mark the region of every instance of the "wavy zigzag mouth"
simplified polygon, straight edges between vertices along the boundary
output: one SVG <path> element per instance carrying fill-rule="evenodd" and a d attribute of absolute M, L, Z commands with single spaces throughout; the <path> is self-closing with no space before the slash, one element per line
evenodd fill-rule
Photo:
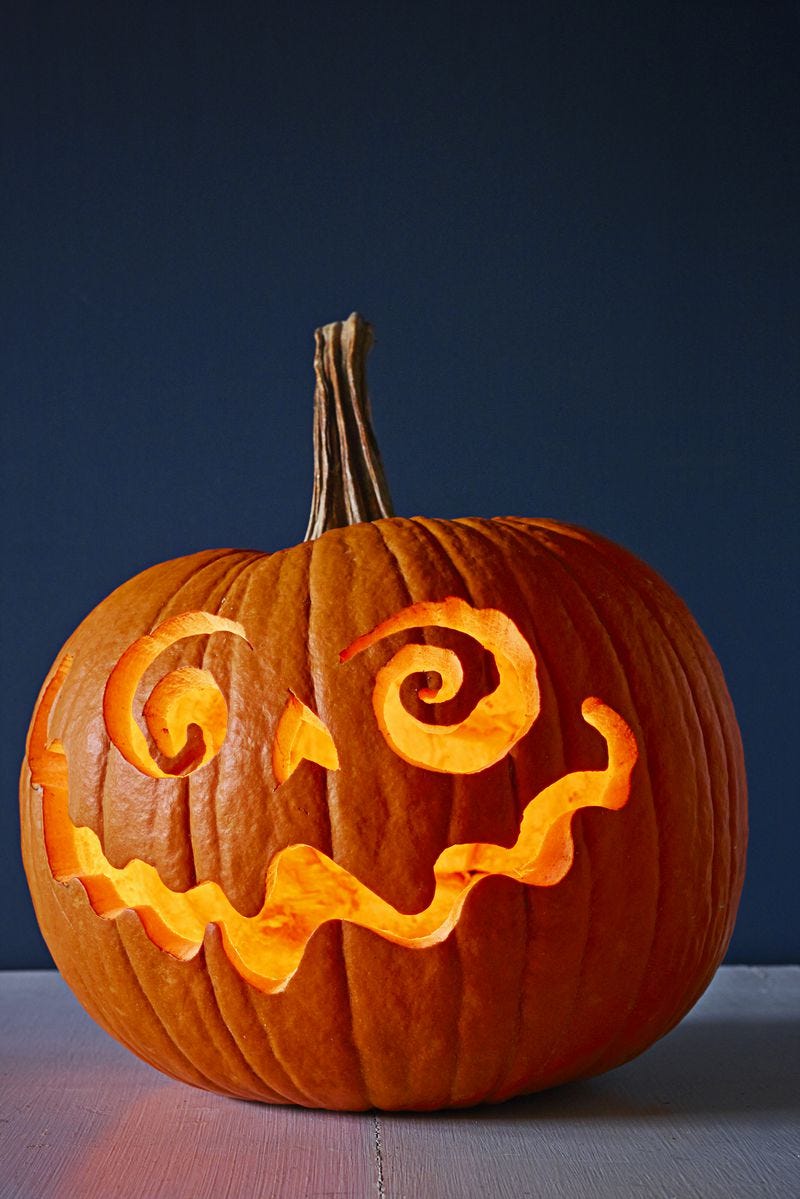
<path fill-rule="evenodd" d="M 110 921 L 129 908 L 136 912 L 149 939 L 161 950 L 186 961 L 200 951 L 208 924 L 219 925 L 227 957 L 243 979 L 267 994 L 283 991 L 296 971 L 311 937 L 325 922 L 338 920 L 356 924 L 402 946 L 420 950 L 443 941 L 456 926 L 469 893 L 486 878 L 503 875 L 528 886 L 552 886 L 564 879 L 575 855 L 570 823 L 575 811 L 592 806 L 618 811 L 629 800 L 631 772 L 638 756 L 635 738 L 625 721 L 598 698 L 586 698 L 581 709 L 584 720 L 606 740 L 609 762 L 604 770 L 571 772 L 544 789 L 525 806 L 516 843 L 510 848 L 484 843 L 457 844 L 444 849 L 434 865 L 435 894 L 428 908 L 416 913 L 401 913 L 320 850 L 306 844 L 293 844 L 277 852 L 267 867 L 264 904 L 255 916 L 243 916 L 231 903 L 218 883 L 207 880 L 184 892 L 169 889 L 153 866 L 137 858 L 118 869 L 107 860 L 95 831 L 72 823 L 68 809 L 68 764 L 62 743 L 48 738 L 49 716 L 72 661 L 63 659 L 45 690 L 32 724 L 27 757 L 33 785 L 42 789 L 44 840 L 50 870 L 56 883 L 79 880 L 96 915 Z"/>

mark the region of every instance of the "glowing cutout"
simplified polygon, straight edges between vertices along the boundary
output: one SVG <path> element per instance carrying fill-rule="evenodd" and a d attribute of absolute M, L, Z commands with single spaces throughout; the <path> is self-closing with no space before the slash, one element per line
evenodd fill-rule
<path fill-rule="evenodd" d="M 434 771 L 451 774 L 478 773 L 499 761 L 528 732 L 540 709 L 534 652 L 512 621 L 497 609 L 475 609 L 462 600 L 451 596 L 440 602 L 420 602 L 387 619 L 370 632 L 360 637 L 339 655 L 343 663 L 382 639 L 400 631 L 429 626 L 457 630 L 470 636 L 493 654 L 500 680 L 494 691 L 480 699 L 468 717 L 457 725 L 431 725 L 421 722 L 404 708 L 401 698 L 402 683 L 410 675 L 421 672 L 437 672 L 441 678 L 440 687 L 419 689 L 418 696 L 428 704 L 453 699 L 463 682 L 463 669 L 454 651 L 430 645 L 409 645 L 402 647 L 378 673 L 372 702 L 379 728 L 394 751 L 408 763 Z"/>
<path fill-rule="evenodd" d="M 338 754 L 330 733 L 322 721 L 305 705 L 291 691 L 276 731 L 272 754 L 273 771 L 279 785 L 290 777 L 304 759 L 333 770 L 339 770 Z"/>
<path fill-rule="evenodd" d="M 136 858 L 119 870 L 104 855 L 98 836 L 89 828 L 74 826 L 68 814 L 68 770 L 62 742 L 47 739 L 50 713 L 72 661 L 65 657 L 45 689 L 31 728 L 27 756 L 33 785 L 43 788 L 44 845 L 55 881 L 79 879 L 96 914 L 110 920 L 126 909 L 134 909 L 153 944 L 177 958 L 190 959 L 200 950 L 207 924 L 218 924 L 227 956 L 240 975 L 258 989 L 271 994 L 284 989 L 299 965 L 309 939 L 322 924 L 331 920 L 348 920 L 402 946 L 419 949 L 444 941 L 457 922 L 470 891 L 490 875 L 504 875 L 527 885 L 550 886 L 559 882 L 570 868 L 574 849 L 570 826 L 573 812 L 589 806 L 620 809 L 627 801 L 638 749 L 626 721 L 596 698 L 584 700 L 582 715 L 608 742 L 607 769 L 574 772 L 550 785 L 526 806 L 517 843 L 511 849 L 480 843 L 450 846 L 441 853 L 434 867 L 436 886 L 433 902 L 422 912 L 407 915 L 396 910 L 322 852 L 306 844 L 293 844 L 278 852 L 267 867 L 265 902 L 255 917 L 241 916 L 216 882 L 204 882 L 183 893 L 169 889 L 152 866 Z"/>
<path fill-rule="evenodd" d="M 165 649 L 183 638 L 226 631 L 247 640 L 244 630 L 239 623 L 210 613 L 195 611 L 166 619 L 149 635 L 141 637 L 124 652 L 108 679 L 103 700 L 103 714 L 109 736 L 124 758 L 146 775 L 155 778 L 179 777 L 193 772 L 208 762 L 219 752 L 227 731 L 227 704 L 212 675 L 207 671 L 192 667 L 182 667 L 166 675 L 154 688 L 143 709 L 146 724 L 159 750 L 172 760 L 168 769 L 162 769 L 152 758 L 146 739 L 133 716 L 132 707 L 138 685 L 145 671 Z"/>

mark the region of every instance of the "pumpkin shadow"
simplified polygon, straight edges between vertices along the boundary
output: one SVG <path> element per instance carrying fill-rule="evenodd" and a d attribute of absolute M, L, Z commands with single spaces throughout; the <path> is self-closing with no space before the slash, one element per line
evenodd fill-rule
<path fill-rule="evenodd" d="M 497 1104 L 461 1111 L 456 1118 L 474 1122 L 582 1121 L 603 1118 L 630 1121 L 705 1115 L 768 1112 L 800 1113 L 800 1018 L 759 1021 L 733 1019 L 708 1021 L 697 1019 L 684 1023 L 637 1058 L 607 1074 Z M 438 1118 L 453 1118 L 454 1112 L 442 1112 Z"/>

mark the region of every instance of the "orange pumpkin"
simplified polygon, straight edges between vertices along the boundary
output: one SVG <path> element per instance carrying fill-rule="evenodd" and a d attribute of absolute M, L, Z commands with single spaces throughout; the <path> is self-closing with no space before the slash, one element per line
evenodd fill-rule
<path fill-rule="evenodd" d="M 609 1069 L 639 1053 L 678 1021 L 704 990 L 726 949 L 742 884 L 746 831 L 744 770 L 737 726 L 718 663 L 684 605 L 657 575 L 630 554 L 597 535 L 545 519 L 393 519 L 369 421 L 363 373 L 370 329 L 356 316 L 317 332 L 316 501 L 307 541 L 277 554 L 212 550 L 156 566 L 123 585 L 90 614 L 66 644 L 45 684 L 32 723 L 21 789 L 24 862 L 40 925 L 60 970 L 90 1014 L 134 1052 L 175 1078 L 235 1096 L 334 1108 L 434 1108 L 497 1100 Z"/>

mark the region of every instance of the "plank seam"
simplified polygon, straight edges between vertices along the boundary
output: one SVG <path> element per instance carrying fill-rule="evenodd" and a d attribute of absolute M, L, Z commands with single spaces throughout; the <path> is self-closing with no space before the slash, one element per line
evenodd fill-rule
<path fill-rule="evenodd" d="M 382 1132 L 380 1116 L 376 1115 L 374 1118 L 374 1141 L 376 1176 L 376 1188 L 380 1199 L 385 1199 L 386 1192 L 385 1187 L 383 1161 L 383 1151 Z"/>

